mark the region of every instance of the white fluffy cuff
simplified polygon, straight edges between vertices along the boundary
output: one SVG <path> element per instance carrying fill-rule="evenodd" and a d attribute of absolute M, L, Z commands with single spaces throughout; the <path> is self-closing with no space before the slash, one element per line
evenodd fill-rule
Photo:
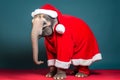
<path fill-rule="evenodd" d="M 70 67 L 71 61 L 67 62 L 63 62 L 63 61 L 56 60 L 55 65 L 56 67 L 64 69 L 68 69 Z"/>

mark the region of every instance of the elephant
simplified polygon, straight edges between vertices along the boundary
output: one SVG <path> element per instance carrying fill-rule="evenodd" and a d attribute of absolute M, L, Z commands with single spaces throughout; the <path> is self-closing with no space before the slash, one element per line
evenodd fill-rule
<path fill-rule="evenodd" d="M 38 61 L 38 39 L 41 39 L 43 36 L 45 39 L 45 44 L 47 55 L 48 60 L 48 64 L 50 71 L 47 75 L 46 73 L 46 77 L 52 77 L 56 80 L 62 80 L 66 78 L 66 69 L 68 69 L 71 63 L 72 64 L 73 64 L 75 68 L 71 74 L 75 74 L 76 77 L 87 77 L 90 73 L 89 66 L 95 61 L 100 60 L 102 59 L 101 54 L 99 50 L 97 42 L 94 35 L 89 27 L 82 19 L 69 15 L 62 14 L 59 10 L 52 5 L 50 4 L 45 4 L 45 5 L 40 8 L 41 9 L 36 9 L 36 10 L 31 13 L 33 14 L 31 14 L 33 18 L 32 21 L 32 28 L 31 35 L 33 54 L 33 59 L 36 64 L 41 64 L 45 62 L 41 61 Z"/>
<path fill-rule="evenodd" d="M 48 15 L 41 14 L 39 14 L 35 16 L 32 20 L 33 28 L 32 27 L 31 37 L 33 49 L 33 57 L 34 61 L 36 64 L 40 64 L 44 62 L 42 61 L 38 61 L 38 37 L 40 40 L 41 37 L 45 36 L 49 36 L 52 34 L 53 30 L 52 27 L 53 29 L 53 24 L 54 26 L 57 21 L 58 20 L 50 18 Z"/>

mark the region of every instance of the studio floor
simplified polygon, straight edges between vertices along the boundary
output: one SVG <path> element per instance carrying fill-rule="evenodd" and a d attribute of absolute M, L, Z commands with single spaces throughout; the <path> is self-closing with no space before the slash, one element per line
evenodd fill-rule
<path fill-rule="evenodd" d="M 2 70 L 4 69 L 0 70 L 0 80 L 54 80 L 51 78 L 46 78 L 45 75 L 48 71 L 47 69 L 43 69 L 33 70 Z M 75 75 L 70 75 L 68 71 L 67 74 L 67 76 L 66 80 L 120 80 L 120 70 L 91 70 L 91 75 L 85 78 L 77 78 L 73 76 Z"/>

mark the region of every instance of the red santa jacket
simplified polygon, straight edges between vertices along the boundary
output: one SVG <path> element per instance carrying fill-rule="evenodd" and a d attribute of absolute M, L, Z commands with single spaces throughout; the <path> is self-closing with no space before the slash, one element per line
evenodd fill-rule
<path fill-rule="evenodd" d="M 67 62 L 71 63 L 71 60 L 74 65 L 84 65 L 88 66 L 89 65 L 93 62 L 97 60 L 100 60 L 101 58 L 101 54 L 100 54 L 97 42 L 92 32 L 87 24 L 82 20 L 78 18 L 71 16 L 67 15 L 63 15 L 62 17 L 64 21 L 63 20 L 64 27 L 65 25 L 65 30 L 64 34 L 60 34 L 58 33 L 54 30 L 55 31 L 51 37 L 47 37 L 45 38 L 45 42 L 47 50 L 48 58 L 49 60 L 56 59 L 58 59 L 56 60 L 62 63 L 63 62 Z M 84 60 L 82 61 L 78 62 L 80 61 L 78 60 Z"/>

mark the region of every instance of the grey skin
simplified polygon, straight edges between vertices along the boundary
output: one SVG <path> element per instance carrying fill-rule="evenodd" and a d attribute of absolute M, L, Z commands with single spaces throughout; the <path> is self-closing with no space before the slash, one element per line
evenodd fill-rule
<path fill-rule="evenodd" d="M 40 60 L 39 62 L 38 58 L 38 50 L 39 52 L 38 47 L 38 39 L 40 39 L 42 37 L 48 36 L 48 37 L 52 35 L 54 28 L 54 27 L 58 22 L 56 18 L 54 19 L 47 15 L 43 14 L 39 14 L 35 16 L 34 17 L 32 20 L 32 26 L 31 37 L 32 43 L 33 55 L 33 59 L 35 63 L 39 65 L 40 64 L 44 63 L 44 62 Z M 47 75 L 46 73 L 46 77 L 54 77 L 55 80 L 64 80 L 66 78 L 66 74 L 65 70 L 58 68 L 57 68 L 53 66 L 50 67 L 50 71 Z M 87 76 L 81 73 L 78 73 L 77 75 L 76 73 L 76 77 L 84 77 Z"/>
<path fill-rule="evenodd" d="M 53 27 L 51 27 L 55 24 L 53 24 L 55 21 L 55 19 L 53 19 L 48 16 L 43 14 L 38 14 L 40 15 L 36 15 L 32 20 L 32 25 L 33 23 L 32 27 L 31 38 L 32 42 L 33 54 L 33 59 L 36 64 L 40 64 L 44 62 L 42 61 L 38 61 L 38 39 L 42 38 L 40 37 L 48 36 L 52 35 L 53 31 Z"/>

